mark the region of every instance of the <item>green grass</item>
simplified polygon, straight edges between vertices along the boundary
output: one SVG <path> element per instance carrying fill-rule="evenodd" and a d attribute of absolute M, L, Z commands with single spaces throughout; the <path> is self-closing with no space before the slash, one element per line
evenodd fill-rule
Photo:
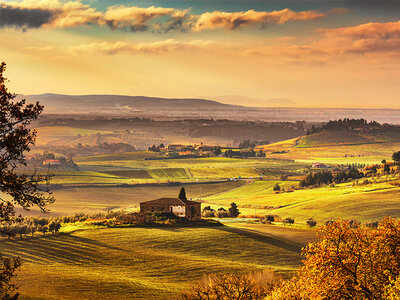
<path fill-rule="evenodd" d="M 324 163 L 335 165 L 337 164 L 358 163 L 374 164 L 379 163 L 384 159 L 390 160 L 392 154 L 400 149 L 400 143 L 397 139 L 387 140 L 368 137 L 368 138 L 358 136 L 353 140 L 347 135 L 354 135 L 351 133 L 343 133 L 345 138 L 341 139 L 341 131 L 334 132 L 323 132 L 315 135 L 303 137 L 260 147 L 266 152 L 267 157 L 271 158 L 292 159 L 299 163 L 308 164 L 318 161 Z M 361 140 L 371 138 L 369 142 L 364 142 Z M 282 150 L 286 153 L 274 154 L 274 152 L 281 152 Z"/>
<path fill-rule="evenodd" d="M 318 133 L 306 136 L 302 139 L 301 139 L 298 147 L 308 147 L 330 145 L 340 145 L 347 144 L 352 145 L 356 144 L 371 143 L 377 141 L 371 137 L 357 133 L 349 131 L 323 131 Z"/>
<path fill-rule="evenodd" d="M 325 187 L 321 188 L 297 190 L 292 193 L 286 193 L 274 194 L 272 191 L 273 182 L 253 182 L 230 191 L 205 198 L 205 204 L 210 204 L 215 207 L 224 206 L 228 206 L 231 202 L 235 202 L 239 207 L 242 213 L 247 214 L 254 214 L 254 208 L 257 208 L 258 214 L 276 214 L 282 217 L 293 217 L 300 223 L 304 223 L 306 219 L 311 217 L 321 223 L 329 219 L 348 219 L 353 218 L 363 222 L 367 222 L 381 219 L 386 216 L 400 217 L 400 209 L 398 204 L 400 201 L 400 188 L 392 185 L 388 182 L 376 183 L 360 186 L 353 183 L 341 184 L 334 187 Z M 266 208 L 273 207 L 273 209 Z"/>
<path fill-rule="evenodd" d="M 301 260 L 300 249 L 304 244 L 277 237 L 244 229 L 224 226 L 216 228 L 125 228 L 80 230 L 68 234 L 48 235 L 44 237 L 33 237 L 11 240 L 1 240 L 0 251 L 7 255 L 19 255 L 24 262 L 17 281 L 22 299 L 170 299 L 209 273 L 221 273 L 244 272 L 265 268 L 288 274 L 297 268 Z"/>

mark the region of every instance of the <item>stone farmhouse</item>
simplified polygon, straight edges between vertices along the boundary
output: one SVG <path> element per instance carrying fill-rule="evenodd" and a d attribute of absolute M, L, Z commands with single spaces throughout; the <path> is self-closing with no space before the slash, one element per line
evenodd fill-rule
<path fill-rule="evenodd" d="M 201 203 L 189 200 L 182 200 L 178 198 L 160 198 L 158 199 L 152 200 L 140 203 L 140 212 L 144 213 L 153 212 L 170 212 L 179 217 L 184 217 L 190 220 L 201 220 Z"/>

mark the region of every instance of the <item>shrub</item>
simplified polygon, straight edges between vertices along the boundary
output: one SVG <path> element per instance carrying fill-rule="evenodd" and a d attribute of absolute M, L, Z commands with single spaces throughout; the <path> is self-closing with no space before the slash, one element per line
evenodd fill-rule
<path fill-rule="evenodd" d="M 294 222 L 295 222 L 293 218 L 289 217 L 285 218 L 283 221 L 282 219 L 282 223 L 287 224 L 291 224 L 289 225 L 294 224 Z"/>
<path fill-rule="evenodd" d="M 230 217 L 230 214 L 225 210 L 217 210 L 219 211 L 215 212 L 215 217 L 220 218 L 225 218 Z"/>
<path fill-rule="evenodd" d="M 267 221 L 271 222 L 271 223 L 275 221 L 275 216 L 273 215 L 267 215 L 266 218 Z"/>
<path fill-rule="evenodd" d="M 281 189 L 281 188 L 278 183 L 276 183 L 273 188 L 273 191 L 277 192 L 275 191 L 280 191 Z"/>
<path fill-rule="evenodd" d="M 211 217 L 215 217 L 215 210 L 202 210 L 202 217 L 211 218 Z"/>
<path fill-rule="evenodd" d="M 308 218 L 310 219 L 306 220 L 306 224 L 311 228 L 316 226 L 317 222 L 317 221 L 312 218 Z"/>

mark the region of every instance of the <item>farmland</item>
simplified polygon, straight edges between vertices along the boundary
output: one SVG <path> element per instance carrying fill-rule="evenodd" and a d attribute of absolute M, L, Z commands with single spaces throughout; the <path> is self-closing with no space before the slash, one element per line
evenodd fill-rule
<path fill-rule="evenodd" d="M 176 197 L 181 186 L 185 187 L 188 198 L 202 201 L 202 207 L 209 206 L 216 210 L 221 207 L 228 208 L 232 202 L 236 203 L 242 215 L 237 219 L 220 219 L 224 226 L 195 228 L 172 227 L 124 228 L 109 228 L 79 223 L 63 225 L 60 234 L 17 238 L 1 241 L 0 252 L 20 256 L 24 263 L 18 279 L 22 299 L 67 299 L 86 298 L 119 299 L 123 297 L 129 299 L 170 299 L 202 278 L 205 274 L 218 273 L 248 272 L 264 269 L 272 270 L 289 278 L 301 263 L 300 248 L 315 239 L 315 230 L 306 227 L 305 222 L 308 218 L 315 218 L 318 226 L 331 219 L 355 219 L 364 223 L 381 219 L 385 216 L 400 217 L 400 179 L 397 174 L 383 175 L 377 174 L 364 183 L 363 179 L 327 186 L 299 189 L 299 181 L 309 172 L 318 172 L 311 167 L 312 162 L 323 162 L 333 169 L 347 163 L 380 163 L 382 159 L 390 159 L 391 154 L 400 148 L 399 142 L 386 136 L 372 137 L 351 133 L 340 136 L 325 132 L 258 147 L 266 153 L 266 157 L 248 158 L 209 157 L 191 158 L 161 158 L 158 153 L 142 151 L 73 157 L 78 170 L 48 169 L 53 173 L 52 186 L 56 202 L 49 206 L 51 216 L 64 216 L 79 213 L 90 213 L 120 210 L 131 212 L 138 211 L 140 202 L 162 197 Z M 289 217 L 295 219 L 295 224 L 284 226 L 278 221 L 273 225 L 257 223 L 251 215 L 264 216 L 269 214 L 284 218 Z M 278 193 L 272 189 L 277 183 L 282 190 Z M 35 209 L 27 214 L 40 214 Z"/>
<path fill-rule="evenodd" d="M 127 228 L 82 230 L 42 237 L 30 237 L 12 240 L 1 240 L 0 249 L 3 253 L 20 256 L 25 261 L 17 281 L 20 286 L 21 299 L 75 299 L 79 298 L 96 299 L 100 294 L 102 299 L 169 299 L 207 274 L 219 272 L 247 272 L 263 269 L 269 269 L 286 274 L 293 272 L 299 264 L 301 259 L 299 252 L 301 246 L 313 238 L 304 229 L 303 232 L 310 237 L 299 242 L 295 238 L 300 232 L 296 231 L 292 233 L 285 231 L 285 238 L 271 236 L 266 232 L 258 232 L 236 227 L 225 226 L 213 228 Z"/>
<path fill-rule="evenodd" d="M 400 188 L 387 182 L 358 185 L 341 184 L 334 187 L 324 187 L 312 189 L 296 190 L 290 193 L 286 193 L 274 194 L 272 190 L 273 182 L 263 182 L 261 181 L 242 186 L 231 191 L 204 198 L 205 203 L 209 204 L 215 208 L 222 206 L 226 206 L 233 202 L 237 203 L 241 211 L 245 214 L 254 214 L 254 209 L 257 208 L 257 215 L 274 214 L 284 217 L 292 217 L 298 222 L 304 224 L 308 218 L 315 218 L 320 224 L 327 220 L 340 218 L 343 219 L 349 219 L 353 218 L 363 222 L 379 220 L 386 216 L 400 217 L 400 210 L 397 205 L 400 201 Z"/>

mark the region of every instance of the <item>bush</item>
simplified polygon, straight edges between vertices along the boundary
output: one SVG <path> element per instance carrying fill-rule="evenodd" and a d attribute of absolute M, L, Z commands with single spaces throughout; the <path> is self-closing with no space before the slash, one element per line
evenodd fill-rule
<path fill-rule="evenodd" d="M 215 217 L 215 210 L 202 210 L 202 217 L 208 218 Z"/>
<path fill-rule="evenodd" d="M 230 217 L 230 214 L 225 210 L 217 210 L 219 211 L 215 212 L 215 217 L 220 218 L 226 218 Z"/>
<path fill-rule="evenodd" d="M 267 215 L 266 218 L 267 221 L 271 222 L 271 223 L 275 221 L 275 216 L 273 215 Z"/>
<path fill-rule="evenodd" d="M 287 224 L 291 224 L 289 225 L 294 224 L 294 222 L 295 222 L 293 218 L 289 217 L 285 218 L 283 221 L 282 219 L 282 223 Z"/>
<path fill-rule="evenodd" d="M 306 222 L 307 225 L 311 228 L 316 226 L 317 222 L 317 221 L 312 218 L 309 218 Z"/>
<path fill-rule="evenodd" d="M 276 183 L 273 188 L 273 191 L 277 192 L 275 191 L 280 191 L 281 189 L 281 188 L 278 183 Z"/>

